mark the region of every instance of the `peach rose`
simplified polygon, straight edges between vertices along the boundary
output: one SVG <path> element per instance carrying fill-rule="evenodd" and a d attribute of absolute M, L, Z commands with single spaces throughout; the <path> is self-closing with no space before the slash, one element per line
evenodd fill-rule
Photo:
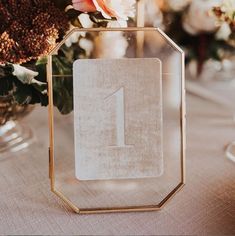
<path fill-rule="evenodd" d="M 72 0 L 73 5 L 74 9 L 75 9 L 82 12 L 95 12 L 96 10 L 96 8 L 92 0 Z"/>
<path fill-rule="evenodd" d="M 73 5 L 74 9 L 84 12 L 91 12 L 98 11 L 102 13 L 103 17 L 108 18 L 106 19 L 111 19 L 111 17 L 117 17 L 115 18 L 120 19 L 127 20 L 129 16 L 130 17 L 134 17 L 135 15 L 135 9 L 134 5 L 136 1 L 134 0 L 73 0 Z"/>

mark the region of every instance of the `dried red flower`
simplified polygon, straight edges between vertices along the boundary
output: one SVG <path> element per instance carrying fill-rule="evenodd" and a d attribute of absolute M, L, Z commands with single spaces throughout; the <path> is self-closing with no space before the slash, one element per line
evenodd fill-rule
<path fill-rule="evenodd" d="M 7 62 L 14 63 L 24 63 L 33 59 L 37 59 L 41 56 L 47 55 L 51 49 L 55 46 L 56 41 L 65 33 L 68 27 L 68 21 L 66 18 L 65 13 L 55 6 L 51 0 L 0 0 L 0 22 L 2 23 L 0 26 L 0 63 L 3 64 Z"/>

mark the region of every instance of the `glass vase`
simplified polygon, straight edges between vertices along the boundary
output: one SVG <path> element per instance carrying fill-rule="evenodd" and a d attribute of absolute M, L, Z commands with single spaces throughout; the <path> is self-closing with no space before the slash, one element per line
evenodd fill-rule
<path fill-rule="evenodd" d="M 1 156 L 15 152 L 19 151 L 28 147 L 32 143 L 33 139 L 33 133 L 31 129 L 28 125 L 24 125 L 20 120 L 27 115 L 33 110 L 33 106 L 27 106 L 29 105 L 22 106 L 15 103 L 11 96 L 6 97 L 0 97 L 0 152 Z"/>

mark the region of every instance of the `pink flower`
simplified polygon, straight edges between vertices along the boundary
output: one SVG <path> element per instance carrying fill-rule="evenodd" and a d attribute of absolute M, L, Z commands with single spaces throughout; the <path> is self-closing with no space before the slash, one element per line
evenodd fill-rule
<path fill-rule="evenodd" d="M 134 17 L 135 9 L 134 4 L 135 6 L 135 0 L 73 0 L 73 7 L 77 10 L 84 12 L 91 12 L 98 11 L 102 13 L 103 17 L 108 18 L 106 19 L 111 19 L 111 17 L 117 17 L 115 18 L 120 19 L 127 20 L 129 16 L 130 17 Z"/>
<path fill-rule="evenodd" d="M 75 9 L 82 12 L 95 12 L 96 10 L 96 8 L 92 0 L 72 0 L 73 5 L 74 9 Z"/>

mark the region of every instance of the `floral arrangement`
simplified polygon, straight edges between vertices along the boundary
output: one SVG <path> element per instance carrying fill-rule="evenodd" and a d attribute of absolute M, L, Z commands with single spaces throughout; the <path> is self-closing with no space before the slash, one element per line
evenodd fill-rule
<path fill-rule="evenodd" d="M 20 105 L 34 104 L 39 103 L 44 106 L 48 105 L 46 74 L 46 56 L 63 37 L 68 31 L 75 27 L 85 28 L 94 27 L 104 27 L 127 26 L 127 20 L 135 15 L 135 0 L 75 0 L 71 1 L 65 0 L 0 0 L 0 21 L 3 22 L 0 26 L 0 98 L 10 97 L 16 103 Z M 71 84 L 62 79 L 59 83 L 54 83 L 54 104 L 63 114 L 67 114 L 73 109 Z M 66 47 L 63 49 L 65 54 L 69 54 L 74 43 L 79 43 L 79 47 L 78 58 L 88 58 L 94 43 L 89 41 L 85 35 L 81 33 L 76 33 L 66 41 Z M 106 56 L 106 49 L 98 47 L 101 40 L 105 42 L 112 38 L 106 39 L 111 35 L 106 35 L 96 39 L 97 48 L 96 53 Z M 53 61 L 53 66 L 61 72 L 69 69 L 64 59 L 64 61 Z M 121 35 L 119 35 L 119 39 L 112 39 L 117 43 L 121 44 L 121 50 L 117 52 L 117 57 L 121 57 L 124 54 L 122 46 L 126 47 Z"/>
<path fill-rule="evenodd" d="M 44 106 L 48 105 L 46 74 L 46 57 L 50 51 L 64 36 L 67 32 L 75 27 L 85 28 L 94 27 L 127 27 L 127 21 L 135 16 L 136 0 L 7 0 L 0 0 L 0 42 L 0 98 L 10 97 L 15 104 L 24 105 L 39 103 Z M 145 2 L 145 26 L 153 26 L 162 28 L 176 43 L 183 47 L 186 53 L 186 62 L 197 61 L 197 74 L 201 72 L 205 61 L 211 58 L 221 60 L 228 54 L 234 53 L 235 49 L 235 0 L 140 0 Z M 120 58 L 125 55 L 128 44 L 121 32 L 111 33 L 107 32 L 99 37 L 93 38 L 83 33 L 75 33 L 66 41 L 65 46 L 62 50 L 64 55 L 70 55 L 75 47 L 80 49 L 76 53 L 78 58 L 89 58 L 92 52 L 95 57 L 112 57 Z M 72 83 L 62 79 L 54 84 L 54 104 L 62 114 L 68 114 L 73 108 Z M 68 61 L 68 57 L 65 56 L 62 61 L 54 60 L 53 65 L 58 73 L 71 72 Z"/>
<path fill-rule="evenodd" d="M 213 12 L 216 17 L 217 17 L 220 28 L 218 32 L 217 33 L 217 38 L 222 39 L 228 40 L 234 47 L 235 45 L 235 1 L 231 0 L 225 0 L 227 1 L 223 1 L 222 4 L 218 6 L 213 8 Z"/>
<path fill-rule="evenodd" d="M 197 62 L 197 73 L 200 74 L 202 70 L 205 61 L 209 59 L 221 60 L 228 54 L 234 53 L 235 49 L 233 42 L 234 38 L 235 1 L 233 0 L 145 0 L 146 4 L 146 25 L 151 25 L 160 27 L 179 45 L 183 48 L 186 54 L 186 62 L 194 61 Z"/>

